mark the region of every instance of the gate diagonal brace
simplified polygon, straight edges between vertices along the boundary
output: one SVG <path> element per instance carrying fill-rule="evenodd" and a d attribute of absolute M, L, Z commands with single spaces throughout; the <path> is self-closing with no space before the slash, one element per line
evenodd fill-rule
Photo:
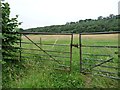
<path fill-rule="evenodd" d="M 28 40 L 29 40 L 36 46 L 46 54 L 55 61 L 60 64 L 60 62 L 58 62 L 54 57 L 53 59 L 52 55 L 49 54 L 39 46 L 35 43 L 34 44 L 34 40 L 33 42 L 30 38 L 23 34 Z"/>
<path fill-rule="evenodd" d="M 111 61 L 112 59 L 113 61 L 113 57 L 99 64 L 95 65 L 89 69 L 92 69 L 98 66 L 102 66 L 101 65 Z"/>
<path fill-rule="evenodd" d="M 111 58 L 105 61 L 100 63 L 101 64 L 94 65 L 94 66 L 90 68 L 90 70 L 96 67 L 101 66 L 101 65 L 111 61 L 112 59 L 113 61 L 113 57 L 111 57 Z M 87 70 L 88 69 L 83 69 L 85 70 L 81 72 L 85 74 L 87 73 L 83 72 Z"/>

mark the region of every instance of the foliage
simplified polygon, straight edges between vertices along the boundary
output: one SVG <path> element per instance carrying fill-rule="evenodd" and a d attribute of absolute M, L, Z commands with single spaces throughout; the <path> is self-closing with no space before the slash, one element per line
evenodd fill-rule
<path fill-rule="evenodd" d="M 2 57 L 3 55 L 2 59 L 2 63 L 5 63 L 2 66 L 2 86 L 5 87 L 12 81 L 10 80 L 14 80 L 17 77 L 21 75 L 21 73 L 20 72 L 22 67 L 20 62 L 19 61 L 19 56 L 18 58 L 19 53 L 16 53 L 19 52 L 20 49 L 17 47 L 15 47 L 16 42 L 19 40 L 20 40 L 20 35 L 17 33 L 19 32 L 18 25 L 22 24 L 17 21 L 18 16 L 17 14 L 15 18 L 10 18 L 10 8 L 8 3 L 4 3 L 4 1 L 1 5 L 2 13 Z"/>
<path fill-rule="evenodd" d="M 118 29 L 118 22 L 119 18 L 117 17 L 120 15 L 115 15 L 111 14 L 107 17 L 105 17 L 99 16 L 98 19 L 90 19 L 80 20 L 76 22 L 68 22 L 64 25 L 55 25 L 42 27 L 32 28 L 30 28 L 23 31 L 36 32 L 51 32 L 62 33 L 66 32 L 64 33 L 69 33 L 73 32 L 73 33 L 88 32 L 97 32 L 112 31 L 118 31 L 119 27 Z"/>
<path fill-rule="evenodd" d="M 3 35 L 2 43 L 2 47 L 3 53 L 2 51 L 3 57 L 3 61 L 7 62 L 11 61 L 9 62 L 14 62 L 18 60 L 19 59 L 12 58 L 11 57 L 15 56 L 15 52 L 19 51 L 16 49 L 19 49 L 14 46 L 17 40 L 19 40 L 19 36 L 18 31 L 19 33 L 19 29 L 17 29 L 18 25 L 20 25 L 20 22 L 19 24 L 17 20 L 18 16 L 17 14 L 15 18 L 11 18 L 10 20 L 10 8 L 8 3 L 2 3 L 2 37 Z M 8 58 L 9 56 L 10 58 Z"/>

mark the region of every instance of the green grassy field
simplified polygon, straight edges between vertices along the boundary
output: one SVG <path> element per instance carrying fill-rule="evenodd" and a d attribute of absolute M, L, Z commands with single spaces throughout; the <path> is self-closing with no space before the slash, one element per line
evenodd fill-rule
<path fill-rule="evenodd" d="M 72 59 L 71 72 L 68 72 L 70 64 L 70 53 L 62 53 L 65 52 L 70 52 L 70 45 L 71 37 L 70 35 L 64 36 L 66 35 L 28 35 L 29 38 L 35 42 L 39 43 L 38 44 L 42 49 L 47 50 L 46 52 L 50 55 L 56 60 L 60 62 L 59 63 L 55 61 L 52 59 L 42 51 L 28 50 L 22 50 L 22 56 L 22 60 L 25 60 L 27 63 L 26 68 L 27 66 L 27 73 L 22 77 L 11 82 L 10 87 L 17 88 L 67 88 L 65 87 L 72 88 L 100 88 L 111 88 L 119 86 L 117 80 L 115 80 L 103 77 L 98 76 L 94 76 L 94 73 L 98 73 L 96 71 L 92 71 L 92 74 L 84 74 L 80 73 L 80 66 L 79 62 L 80 58 L 79 53 L 79 48 L 73 47 L 72 50 Z M 88 35 L 82 36 L 82 45 L 95 45 L 110 46 L 117 46 L 118 44 L 118 34 L 114 35 L 110 34 L 112 35 Z M 107 54 L 112 55 L 113 58 L 114 56 L 113 62 L 117 62 L 118 58 L 117 59 L 117 54 L 114 53 L 118 51 L 117 47 L 116 49 L 107 48 L 107 47 L 102 48 L 98 48 L 94 47 L 94 48 L 87 47 L 83 47 L 82 49 L 82 53 L 99 54 Z M 109 58 L 108 56 L 102 57 L 104 56 L 97 56 L 81 55 L 83 56 L 82 58 L 84 63 L 82 67 L 89 69 L 90 67 L 90 65 L 95 65 L 101 63 L 99 62 L 94 61 L 94 59 L 100 59 L 104 61 L 105 60 Z M 33 49 L 40 49 L 37 47 L 33 44 L 22 44 L 23 49 L 24 48 Z M 95 69 L 100 70 L 104 70 L 112 72 L 117 72 L 117 70 L 115 69 L 100 67 L 96 67 Z M 74 35 L 74 39 L 73 42 L 74 44 L 78 44 L 79 42 L 78 35 Z M 106 63 L 105 65 L 109 66 L 113 66 L 117 67 L 118 64 L 116 63 Z M 22 38 L 22 42 L 31 42 L 23 36 Z M 55 44 L 65 44 L 69 46 L 57 46 Z M 58 51 L 56 52 L 49 52 L 49 50 L 54 51 Z M 68 66 L 66 67 L 61 67 L 61 65 Z M 45 44 L 52 44 L 54 45 L 43 45 Z M 39 44 L 40 43 L 40 39 L 41 37 L 41 43 L 43 44 Z M 83 60 L 87 58 L 90 60 Z M 58 69 L 60 70 L 56 70 L 56 67 Z M 23 58 L 24 57 L 29 57 L 27 58 Z M 101 75 L 104 73 L 100 73 Z M 62 70 L 59 69 L 64 69 Z"/>

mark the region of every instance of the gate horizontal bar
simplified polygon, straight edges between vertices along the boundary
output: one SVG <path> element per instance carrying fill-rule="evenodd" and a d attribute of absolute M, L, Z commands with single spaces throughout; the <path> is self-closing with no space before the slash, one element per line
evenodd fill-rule
<path fill-rule="evenodd" d="M 108 68 L 119 69 L 120 69 L 119 67 L 107 66 L 101 65 L 100 67 Z"/>
<path fill-rule="evenodd" d="M 62 65 L 58 65 L 59 67 L 63 67 L 70 68 L 70 66 Z"/>
<path fill-rule="evenodd" d="M 67 71 L 70 72 L 70 69 L 67 68 L 67 69 L 55 68 L 55 70 Z"/>
<path fill-rule="evenodd" d="M 54 33 L 50 32 L 5 32 L 8 34 L 39 34 L 43 35 L 41 34 L 46 35 L 70 35 L 74 33 L 56 33 L 52 32 Z M 110 31 L 108 32 L 91 32 L 79 33 L 79 34 L 83 35 L 87 35 L 100 34 L 120 34 L 120 31 Z M 76 32 L 75 34 L 77 34 Z"/>
<path fill-rule="evenodd" d="M 36 34 L 43 35 L 71 35 L 71 33 L 57 33 L 45 32 L 20 32 L 20 34 L 33 34 L 38 35 Z"/>
<path fill-rule="evenodd" d="M 42 54 L 36 54 L 23 52 L 23 54 L 29 54 L 42 56 L 46 56 L 48 55 Z M 56 57 L 67 58 L 71 58 L 68 56 L 69 57 L 65 56 L 62 56 L 53 55 L 51 56 Z"/>
<path fill-rule="evenodd" d="M 24 58 L 30 59 L 34 58 L 34 60 L 36 56 L 32 57 L 24 56 L 21 57 Z M 46 59 L 45 59 L 41 57 L 41 60 L 51 60 L 50 58 Z M 57 60 L 59 59 L 55 60 L 61 62 L 61 60 Z M 37 58 L 38 58 L 38 57 L 37 56 Z M 52 60 L 52 61 L 53 61 L 54 60 Z"/>
<path fill-rule="evenodd" d="M 5 47 L 7 48 L 14 47 L 14 49 L 20 49 L 20 47 L 16 46 L 11 45 L 13 46 L 5 45 L 0 45 L 0 48 L 4 46 Z"/>
<path fill-rule="evenodd" d="M 87 63 L 83 62 L 82 64 L 84 65 L 88 65 L 91 66 L 91 63 Z M 117 62 L 109 61 L 111 62 L 107 62 L 107 63 L 118 64 Z M 102 62 L 104 61 L 99 61 Z M 93 65 L 93 64 L 92 63 L 92 65 Z M 100 67 L 100 66 L 99 65 L 99 67 Z"/>
<path fill-rule="evenodd" d="M 92 69 L 92 71 L 100 72 L 104 73 L 113 74 L 117 74 L 119 73 L 113 72 L 112 72 L 101 70 Z"/>
<path fill-rule="evenodd" d="M 96 76 L 100 76 L 113 79 L 118 80 L 120 80 L 120 77 L 109 76 L 98 74 L 93 74 Z"/>
<path fill-rule="evenodd" d="M 48 45 L 49 46 L 55 45 L 53 46 L 70 46 L 70 44 L 41 44 L 43 46 L 47 45 L 46 46 Z M 22 42 L 21 43 L 27 44 L 31 44 L 33 43 L 27 42 Z M 39 44 L 41 43 L 36 42 L 34 43 Z M 18 41 L 17 43 L 19 43 Z"/>
<path fill-rule="evenodd" d="M 89 60 L 98 61 L 102 62 L 106 60 L 96 59 L 86 58 L 84 59 L 83 57 L 83 60 L 87 60 L 88 61 Z"/>
<path fill-rule="evenodd" d="M 34 60 L 36 56 L 32 57 L 29 57 L 25 56 L 21 58 L 26 58 L 30 59 L 34 58 Z M 46 58 L 46 59 L 42 57 L 39 58 L 42 60 L 52 60 L 50 58 Z M 63 62 L 70 62 L 66 60 L 67 61 L 63 60 L 56 59 L 56 61 Z"/>
<path fill-rule="evenodd" d="M 82 35 L 90 35 L 103 34 L 120 34 L 120 31 L 114 31 L 110 32 L 92 32 L 80 33 Z"/>
<path fill-rule="evenodd" d="M 17 56 L 10 56 L 6 57 L 2 57 L 5 59 L 17 58 L 20 58 Z"/>
<path fill-rule="evenodd" d="M 96 46 L 86 45 L 82 45 L 82 47 L 91 47 L 104 48 L 120 48 L 120 46 Z"/>
<path fill-rule="evenodd" d="M 112 55 L 106 54 L 94 54 L 88 53 L 84 53 L 81 55 L 85 55 L 94 56 L 110 56 Z"/>
<path fill-rule="evenodd" d="M 70 44 L 41 44 L 44 45 L 49 45 L 60 46 L 70 46 Z"/>
<path fill-rule="evenodd" d="M 71 53 L 69 52 L 64 52 L 60 51 L 48 50 L 44 50 L 48 52 L 52 52 L 65 53 Z M 42 50 L 36 49 L 25 48 L 21 48 L 21 49 L 28 50 L 33 50 L 40 51 Z"/>

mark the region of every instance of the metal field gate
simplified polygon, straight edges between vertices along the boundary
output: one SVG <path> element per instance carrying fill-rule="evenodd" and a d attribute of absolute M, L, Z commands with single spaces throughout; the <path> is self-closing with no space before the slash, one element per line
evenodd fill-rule
<path fill-rule="evenodd" d="M 20 42 L 20 47 L 22 50 L 20 53 L 20 61 L 21 59 L 36 60 L 47 61 L 49 60 L 51 65 L 54 65 L 54 69 L 59 70 L 68 71 L 68 72 L 72 71 L 72 63 L 74 58 L 73 57 L 74 53 L 73 52 L 73 47 L 77 47 L 79 52 L 78 59 L 79 59 L 80 73 L 89 73 L 93 75 L 111 78 L 116 80 L 120 80 L 120 61 L 118 56 L 120 54 L 118 49 L 120 48 L 118 41 L 119 32 L 104 32 L 86 33 L 80 33 L 79 36 L 78 41 L 79 39 L 79 44 L 75 44 L 73 43 L 74 37 L 73 39 L 74 34 L 70 33 L 58 33 L 30 32 L 21 32 L 20 34 L 22 39 Z"/>
<path fill-rule="evenodd" d="M 83 73 L 89 73 L 96 76 L 100 76 L 109 78 L 117 80 L 120 80 L 120 61 L 118 55 L 119 57 L 119 53 L 120 54 L 118 49 L 120 48 L 119 43 L 118 45 L 118 40 L 119 32 L 98 32 L 94 33 L 83 33 L 79 34 L 79 42 L 80 58 L 80 72 Z"/>
<path fill-rule="evenodd" d="M 22 41 L 20 41 L 20 47 L 22 50 L 20 54 L 20 59 L 37 60 L 37 61 L 39 60 L 43 61 L 47 60 L 47 61 L 49 60 L 51 65 L 54 65 L 54 69 L 58 70 L 71 71 L 72 59 L 72 48 L 73 38 L 73 34 L 69 34 L 53 33 L 36 32 L 20 32 Z"/>

